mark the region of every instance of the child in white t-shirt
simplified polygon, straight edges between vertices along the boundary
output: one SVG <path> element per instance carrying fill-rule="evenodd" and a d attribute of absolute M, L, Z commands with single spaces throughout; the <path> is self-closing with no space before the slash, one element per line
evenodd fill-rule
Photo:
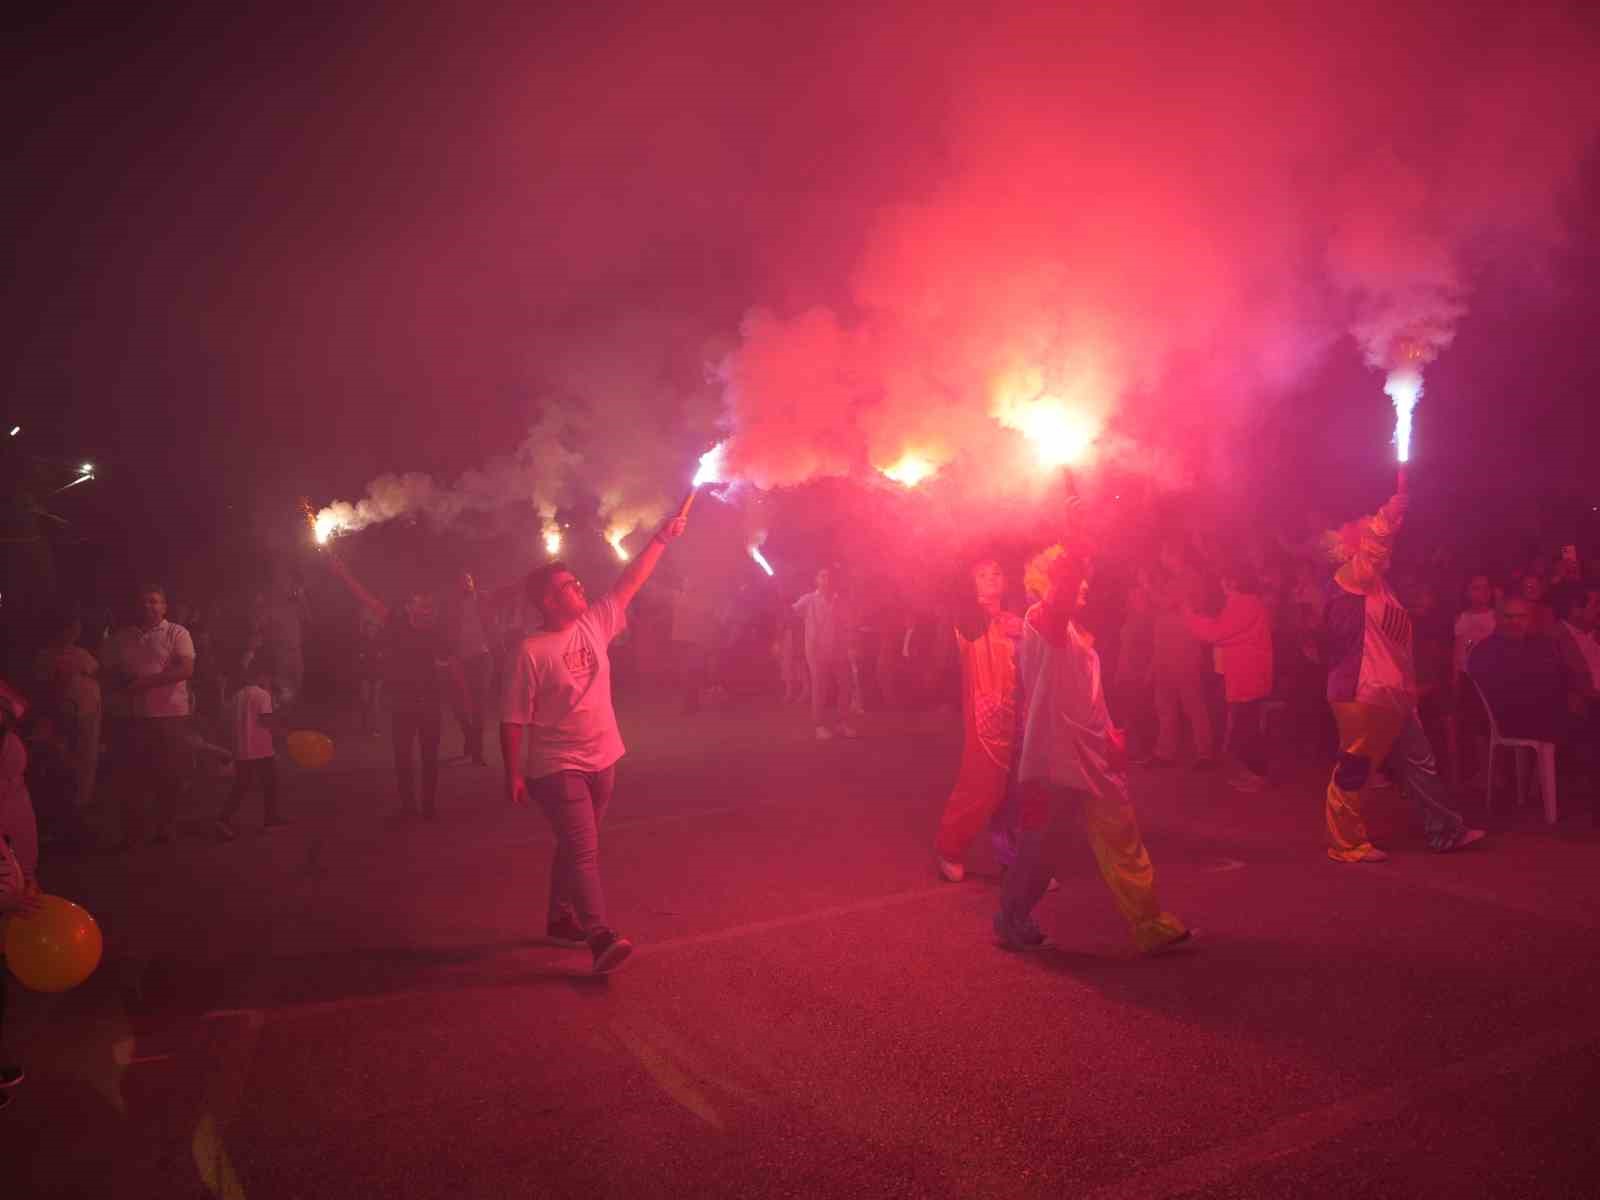
<path fill-rule="evenodd" d="M 259 788 L 263 797 L 264 828 L 270 829 L 287 824 L 277 807 L 277 777 L 273 733 L 277 723 L 272 697 L 272 669 L 266 657 L 258 654 L 247 669 L 245 684 L 232 697 L 230 712 L 235 774 L 232 788 L 217 821 L 217 837 L 223 841 L 232 841 L 239 835 L 234 821 L 246 792 L 253 787 Z"/>

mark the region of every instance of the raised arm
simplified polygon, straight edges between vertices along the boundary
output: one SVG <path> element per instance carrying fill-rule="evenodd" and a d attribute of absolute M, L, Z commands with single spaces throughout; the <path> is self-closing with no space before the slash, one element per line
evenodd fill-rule
<path fill-rule="evenodd" d="M 1361 542 L 1353 556 L 1342 570 L 1347 582 L 1355 584 L 1359 590 L 1366 591 L 1375 586 L 1377 580 L 1387 572 L 1394 543 L 1405 516 L 1409 500 L 1405 493 L 1396 493 L 1365 525 Z"/>
<path fill-rule="evenodd" d="M 352 595 L 382 623 L 387 624 L 390 616 L 390 608 L 374 595 L 354 576 L 340 558 L 330 551 L 324 555 L 332 571 L 345 585 Z"/>
<path fill-rule="evenodd" d="M 626 608 L 650 576 L 658 563 L 668 542 L 681 536 L 687 527 L 686 517 L 674 516 L 663 522 L 644 549 L 637 554 L 624 568 L 610 590 L 610 596 L 620 608 Z"/>

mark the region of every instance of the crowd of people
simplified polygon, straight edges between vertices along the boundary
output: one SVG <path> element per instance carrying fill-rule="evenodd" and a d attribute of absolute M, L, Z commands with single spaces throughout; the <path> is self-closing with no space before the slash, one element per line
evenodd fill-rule
<path fill-rule="evenodd" d="M 1183 928 L 1154 902 L 1153 873 L 1133 820 L 1126 769 L 1217 771 L 1246 794 L 1274 787 L 1275 755 L 1334 762 L 1324 806 L 1329 857 L 1340 862 L 1382 862 L 1360 815 L 1363 788 L 1400 785 L 1416 805 L 1430 847 L 1457 850 L 1483 836 L 1458 816 L 1458 793 L 1514 766 L 1490 760 L 1490 734 L 1551 745 L 1564 796 L 1593 798 L 1600 713 L 1600 573 L 1571 546 L 1497 571 L 1458 565 L 1439 553 L 1394 558 L 1407 498 L 1400 494 L 1371 516 L 1310 538 L 1155 537 L 1151 555 L 1119 555 L 1076 534 L 1029 564 L 1016 597 L 998 560 L 981 556 L 952 593 L 907 604 L 893 590 L 825 565 L 798 597 L 776 581 L 738 587 L 720 600 L 680 583 L 625 611 L 681 522 L 669 522 L 604 600 L 591 605 L 561 562 L 489 591 L 469 572 L 440 592 L 419 583 L 391 605 L 366 588 L 340 553 L 319 556 L 360 613 L 334 638 L 299 582 L 280 581 L 216 624 L 154 583 L 138 589 L 129 622 L 92 621 L 69 609 L 38 627 L 25 654 L 9 654 L 7 790 L 31 794 L 47 844 L 127 850 L 173 840 L 186 793 L 198 776 L 225 776 L 208 829 L 220 841 L 235 838 L 245 798 L 259 792 L 265 829 L 284 825 L 275 753 L 307 689 L 307 643 L 314 678 L 337 681 L 321 701 L 343 706 L 359 734 L 377 735 L 384 714 L 394 754 L 395 823 L 436 819 L 441 743 L 452 715 L 463 760 L 488 765 L 486 743 L 497 728 L 504 762 L 521 755 L 517 727 L 529 727 L 542 774 L 510 776 L 512 799 L 537 794 L 559 835 L 550 934 L 574 943 L 609 934 L 597 880 L 597 833 L 620 743 L 609 701 L 613 650 L 620 675 L 676 695 L 687 715 L 747 693 L 767 693 L 806 712 L 817 742 L 861 736 L 875 710 L 960 704 L 966 748 L 934 844 L 938 873 L 959 882 L 971 844 L 987 825 L 1001 865 L 1018 868 L 996 925 L 1002 943 L 1024 948 L 1037 941 L 1028 913 L 1054 867 L 1038 861 L 1041 821 L 1069 800 L 1084 812 L 1100 867 L 1143 946 L 1167 942 Z M 529 648 L 558 633 L 574 643 L 529 659 Z M 612 966 L 627 954 L 605 942 L 596 955 Z"/>

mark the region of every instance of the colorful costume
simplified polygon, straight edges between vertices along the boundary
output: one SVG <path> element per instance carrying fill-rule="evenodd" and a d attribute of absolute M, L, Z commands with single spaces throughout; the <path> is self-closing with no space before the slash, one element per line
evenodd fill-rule
<path fill-rule="evenodd" d="M 984 615 L 976 627 L 956 628 L 954 634 L 961 667 L 964 735 L 963 752 L 958 776 L 941 817 L 936 844 L 937 855 L 953 863 L 961 863 L 970 844 L 984 824 L 992 819 L 1004 801 L 1011 767 L 1016 728 L 1016 638 L 1005 629 L 1005 614 Z"/>
<path fill-rule="evenodd" d="M 1141 950 L 1150 951 L 1184 940 L 1189 934 L 1178 918 L 1162 910 L 1155 894 L 1153 868 L 1136 821 L 1103 692 L 1099 655 L 1076 625 L 1068 623 L 1064 644 L 1055 645 L 1039 630 L 1040 606 L 1033 607 L 1025 618 L 1020 660 L 1024 716 L 1017 772 L 1022 797 L 1019 859 L 1004 882 L 996 930 L 1005 943 L 1023 947 L 1034 941 L 1031 913 L 1055 871 L 1045 852 L 1045 835 L 1053 806 L 1067 804 L 1081 808 L 1084 825 L 1102 876 Z"/>
<path fill-rule="evenodd" d="M 1444 787 L 1431 746 L 1417 714 L 1418 693 L 1413 655 L 1411 618 L 1384 579 L 1404 509 L 1398 496 L 1372 517 L 1350 523 L 1327 540 L 1331 558 L 1339 564 L 1328 585 L 1325 615 L 1328 673 L 1327 694 L 1338 728 L 1341 749 L 1327 789 L 1325 810 L 1330 859 L 1354 863 L 1375 856 L 1360 809 L 1360 793 L 1374 767 L 1393 754 L 1399 779 L 1422 817 L 1427 843 L 1433 850 L 1454 850 L 1466 833 L 1462 817 L 1444 804 Z"/>

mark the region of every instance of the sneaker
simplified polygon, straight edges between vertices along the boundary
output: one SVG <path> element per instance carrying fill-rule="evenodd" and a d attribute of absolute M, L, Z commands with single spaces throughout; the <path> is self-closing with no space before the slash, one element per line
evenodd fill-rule
<path fill-rule="evenodd" d="M 237 839 L 239 835 L 236 828 L 228 821 L 219 819 L 215 824 L 216 837 L 219 842 L 231 842 Z"/>
<path fill-rule="evenodd" d="M 1329 856 L 1332 861 L 1344 863 L 1380 863 L 1388 861 L 1389 857 L 1387 853 L 1370 844 L 1363 852 L 1354 857 L 1345 857 L 1336 855 L 1333 851 L 1329 850 Z"/>
<path fill-rule="evenodd" d="M 824 726 L 818 725 L 815 730 L 815 736 L 817 741 L 829 741 L 833 739 L 834 735 L 832 731 Z"/>
<path fill-rule="evenodd" d="M 1148 957 L 1158 956 L 1185 945 L 1192 944 L 1199 931 L 1192 929 L 1185 929 L 1181 934 L 1158 945 L 1144 950 L 1143 954 Z"/>
<path fill-rule="evenodd" d="M 1046 892 L 1051 893 L 1058 892 L 1061 886 L 1057 878 L 1053 877 L 1047 882 Z"/>
<path fill-rule="evenodd" d="M 1264 778 L 1248 771 L 1240 771 L 1230 776 L 1228 780 L 1229 786 L 1238 791 L 1249 793 L 1257 793 L 1263 791 L 1267 785 Z"/>
<path fill-rule="evenodd" d="M 608 929 L 599 929 L 587 939 L 593 956 L 593 972 L 600 975 L 609 974 L 621 967 L 633 951 L 633 944 L 627 939 Z"/>
<path fill-rule="evenodd" d="M 1030 917 L 1020 924 L 1008 922 L 1002 913 L 997 913 L 993 919 L 993 929 L 998 943 L 1002 949 L 1019 952 L 1035 951 L 1049 947 L 1050 940 Z"/>
<path fill-rule="evenodd" d="M 1437 848 L 1437 853 L 1450 853 L 1468 847 L 1484 839 L 1486 835 L 1485 830 L 1462 827 L 1449 842 Z"/>
<path fill-rule="evenodd" d="M 0 1089 L 12 1088 L 24 1081 L 25 1077 L 25 1072 L 21 1066 L 13 1064 L 13 1065 L 0 1066 Z"/>
<path fill-rule="evenodd" d="M 948 860 L 941 856 L 936 856 L 936 863 L 939 874 L 945 881 L 953 883 L 959 883 L 963 881 L 965 876 L 964 864 Z"/>
<path fill-rule="evenodd" d="M 839 732 L 842 736 L 848 739 L 856 739 L 859 735 L 857 730 L 848 724 L 844 724 L 840 726 Z"/>
<path fill-rule="evenodd" d="M 584 930 L 569 913 L 547 922 L 547 941 L 569 948 L 580 948 L 588 945 L 588 937 Z"/>

